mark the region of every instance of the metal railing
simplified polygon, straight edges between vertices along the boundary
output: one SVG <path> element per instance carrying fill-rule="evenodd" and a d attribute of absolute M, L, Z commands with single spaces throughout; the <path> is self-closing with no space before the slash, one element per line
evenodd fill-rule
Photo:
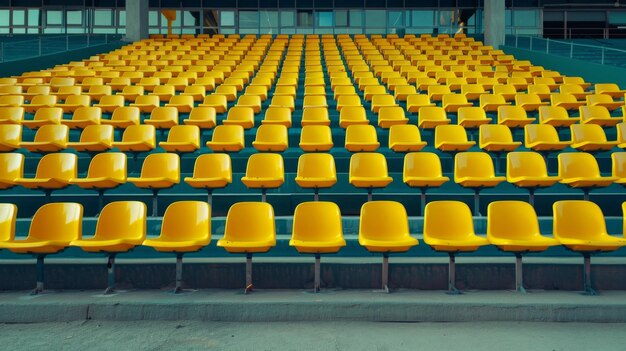
<path fill-rule="evenodd" d="M 507 36 L 505 40 L 505 45 L 517 48 L 540 52 L 553 55 L 567 57 L 584 61 L 621 67 L 626 67 L 626 50 L 612 48 L 604 46 L 600 46 L 576 43 L 573 41 L 565 41 L 546 38 L 541 38 L 533 36 L 523 36 L 518 35 L 514 36 Z"/>
<path fill-rule="evenodd" d="M 25 40 L 0 41 L 0 62 L 7 62 L 43 56 L 58 53 L 106 44 L 121 40 L 122 35 L 100 34 L 102 35 L 88 35 L 81 34 L 77 35 L 49 36 L 44 35 L 37 38 Z"/>

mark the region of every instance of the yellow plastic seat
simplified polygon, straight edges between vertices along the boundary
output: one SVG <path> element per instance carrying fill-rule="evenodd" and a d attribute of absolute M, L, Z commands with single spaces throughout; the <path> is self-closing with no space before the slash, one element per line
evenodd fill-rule
<path fill-rule="evenodd" d="M 163 141 L 159 142 L 159 146 L 168 152 L 183 153 L 197 151 L 200 147 L 200 128 L 195 125 L 175 125 L 170 128 L 168 134 L 167 141 Z"/>
<path fill-rule="evenodd" d="M 216 112 L 215 108 L 209 107 L 194 107 L 189 114 L 188 118 L 183 120 L 184 125 L 191 125 L 199 127 L 201 129 L 211 129 L 215 127 L 216 123 Z"/>
<path fill-rule="evenodd" d="M 482 95 L 486 94 L 482 84 L 466 84 L 461 86 L 461 94 L 465 96 L 468 101 L 472 101 L 479 100 Z"/>
<path fill-rule="evenodd" d="M 229 109 L 227 117 L 223 122 L 224 125 L 240 125 L 245 129 L 249 129 L 254 127 L 254 112 L 252 108 L 248 107 L 243 107 L 235 106 Z"/>
<path fill-rule="evenodd" d="M 571 141 L 560 141 L 558 133 L 554 126 L 549 124 L 529 124 L 524 127 L 525 135 L 525 147 L 534 151 L 546 153 L 552 151 L 557 151 L 562 150 L 571 144 Z"/>
<path fill-rule="evenodd" d="M 204 86 L 199 85 L 195 85 L 191 86 L 186 86 L 180 96 L 191 96 L 194 102 L 198 102 L 203 101 L 205 96 L 206 96 L 206 89 Z"/>
<path fill-rule="evenodd" d="M 587 90 L 591 85 L 591 83 L 586 83 L 582 77 L 568 77 L 564 76 L 563 79 L 563 84 L 575 84 L 580 86 L 583 90 Z"/>
<path fill-rule="evenodd" d="M 386 158 L 382 154 L 370 152 L 354 153 L 350 158 L 349 179 L 349 183 L 358 188 L 368 188 L 368 201 L 372 201 L 372 190 L 375 188 L 383 188 L 390 184 L 394 179 L 388 175 Z"/>
<path fill-rule="evenodd" d="M 42 107 L 36 111 L 33 120 L 24 120 L 20 123 L 24 126 L 31 129 L 35 129 L 39 128 L 44 125 L 56 125 L 60 124 L 63 116 L 63 112 L 61 108 L 53 107 Z"/>
<path fill-rule="evenodd" d="M 198 201 L 178 201 L 169 205 L 165 212 L 159 237 L 145 240 L 141 245 L 150 247 L 159 252 L 171 252 L 176 254 L 176 273 L 174 293 L 178 293 L 182 292 L 182 262 L 184 253 L 195 252 L 210 244 L 211 238 L 211 208 L 207 203 Z"/>
<path fill-rule="evenodd" d="M 617 135 L 617 139 L 618 147 L 624 149 L 626 148 L 626 123 L 619 123 L 616 125 Z"/>
<path fill-rule="evenodd" d="M 25 107 L 27 106 L 23 106 L 25 98 L 21 95 L 3 95 L 5 96 L 0 96 L 0 107 Z"/>
<path fill-rule="evenodd" d="M 479 98 L 479 106 L 487 112 L 497 111 L 501 106 L 505 106 L 510 105 L 510 102 L 505 101 L 504 97 L 500 95 L 488 94 L 482 94 Z"/>
<path fill-rule="evenodd" d="M 106 96 L 113 96 L 112 93 L 112 89 L 110 86 L 102 85 L 97 85 L 89 87 L 88 91 L 83 94 L 90 96 L 92 100 L 98 101 L 99 102 Z M 123 102 L 123 97 L 119 96 L 119 97 Z"/>
<path fill-rule="evenodd" d="M 87 252 L 104 253 L 108 255 L 107 265 L 108 271 L 108 283 L 104 294 L 110 294 L 115 292 L 115 258 L 117 254 L 127 252 L 137 246 L 142 244 L 146 238 L 146 206 L 143 202 L 137 201 L 118 201 L 107 204 L 102 210 L 98 218 L 96 226 L 95 233 L 92 237 L 74 240 L 69 245 L 78 247 Z"/>
<path fill-rule="evenodd" d="M 527 188 L 529 192 L 529 203 L 534 206 L 534 193 L 537 188 L 550 187 L 562 179 L 558 176 L 549 176 L 547 170 L 546 162 L 540 154 L 533 152 L 512 152 L 507 155 L 507 165 L 506 178 L 509 183 L 521 188 Z"/>
<path fill-rule="evenodd" d="M 518 148 L 523 143 L 513 141 L 511 130 L 507 126 L 503 125 L 486 124 L 480 126 L 479 133 L 479 147 L 485 151 L 498 153 L 503 152 L 509 152 Z"/>
<path fill-rule="evenodd" d="M 0 242 L 0 248 L 7 249 L 14 253 L 29 254 L 36 255 L 37 259 L 36 266 L 37 280 L 35 289 L 30 293 L 33 295 L 44 291 L 44 259 L 46 255 L 57 253 L 62 251 L 69 247 L 72 241 L 80 239 L 82 234 L 82 220 L 83 208 L 81 204 L 68 202 L 66 203 L 47 203 L 40 207 L 36 212 L 31 221 L 28 236 L 24 239 L 16 239 L 13 232 L 9 240 Z M 17 210 L 14 205 L 10 205 L 5 207 L 8 211 L 3 211 L 3 216 L 15 219 Z"/>
<path fill-rule="evenodd" d="M 448 124 L 452 121 L 447 117 L 445 110 L 441 107 L 423 107 L 419 110 L 418 117 L 418 127 L 426 129 L 432 129 L 438 126 Z"/>
<path fill-rule="evenodd" d="M 265 101 L 267 99 L 268 95 L 268 86 L 255 85 L 251 83 L 252 84 L 246 87 L 244 96 L 258 96 L 261 102 Z M 271 87 L 271 82 L 270 85 Z"/>
<path fill-rule="evenodd" d="M 121 153 L 112 152 L 110 153 L 104 153 L 96 154 L 90 162 L 86 177 L 82 178 L 73 178 L 70 183 L 84 189 L 93 189 L 98 191 L 99 199 L 99 211 L 104 207 L 104 191 L 115 188 L 126 183 L 127 177 L 127 159 L 125 154 Z"/>
<path fill-rule="evenodd" d="M 193 96 L 185 95 L 175 95 L 177 96 L 172 96 L 168 103 L 164 107 L 170 108 L 174 108 L 180 113 L 189 113 L 194 107 L 194 101 Z"/>
<path fill-rule="evenodd" d="M 543 236 L 540 231 L 538 219 L 535 210 L 532 205 L 521 201 L 496 201 L 489 204 L 488 208 L 487 223 L 487 239 L 491 244 L 496 246 L 501 250 L 507 252 L 514 252 L 516 259 L 515 272 L 516 290 L 520 292 L 526 292 L 523 282 L 522 259 L 522 254 L 528 252 L 539 252 L 547 250 L 549 247 L 561 245 L 556 239 Z"/>
<path fill-rule="evenodd" d="M 160 102 L 169 102 L 172 97 L 176 95 L 175 87 L 170 85 L 159 85 L 161 86 L 156 86 L 152 92 L 147 95 L 153 96 L 157 96 L 158 97 Z"/>
<path fill-rule="evenodd" d="M 255 149 L 259 151 L 271 151 L 280 152 L 285 151 L 288 147 L 288 131 L 286 126 L 279 124 L 269 124 L 261 125 L 257 130 L 256 137 L 252 144 Z"/>
<path fill-rule="evenodd" d="M 552 94 L 550 98 L 551 105 L 557 107 L 562 107 L 568 110 L 578 110 L 581 106 L 585 105 L 585 101 L 578 101 L 574 95 L 567 93 L 561 93 L 557 94 Z"/>
<path fill-rule="evenodd" d="M 300 203 L 296 208 L 294 213 L 292 235 L 288 245 L 295 247 L 299 253 L 311 254 L 315 254 L 314 284 L 313 291 L 318 292 L 321 286 L 320 279 L 320 255 L 324 253 L 336 253 L 347 244 L 343 237 L 342 222 L 340 210 L 336 204 L 331 202 L 320 202 L 317 201 Z"/>
<path fill-rule="evenodd" d="M 112 95 L 105 95 L 100 98 L 99 102 L 92 106 L 101 108 L 102 112 L 108 113 L 112 113 L 118 108 L 124 106 L 124 99 L 122 96 Z"/>
<path fill-rule="evenodd" d="M 178 125 L 178 114 L 179 112 L 176 108 L 169 106 L 165 107 L 158 107 L 152 110 L 149 118 L 144 120 L 145 124 L 154 126 L 155 128 L 166 129 L 172 128 L 174 126 Z"/>
<path fill-rule="evenodd" d="M 375 127 L 371 125 L 350 125 L 346 128 L 345 147 L 349 152 L 375 151 L 380 146 Z"/>
<path fill-rule="evenodd" d="M 129 106 L 134 107 L 138 107 L 141 113 L 150 113 L 156 108 L 160 106 L 160 101 L 158 96 L 152 95 L 142 95 L 137 97 L 133 103 L 129 104 Z"/>
<path fill-rule="evenodd" d="M 587 106 L 592 107 L 596 106 L 599 107 L 605 107 L 607 110 L 612 111 L 616 110 L 624 106 L 624 101 L 614 101 L 610 95 L 604 94 L 592 94 L 586 96 L 586 100 Z"/>
<path fill-rule="evenodd" d="M 0 243 L 14 241 L 15 239 L 15 229 L 16 225 L 17 213 L 18 209 L 16 205 L 8 203 L 0 203 Z"/>
<path fill-rule="evenodd" d="M 113 147 L 114 131 L 113 125 L 89 125 L 81 133 L 79 142 L 67 142 L 67 148 L 70 148 L 80 152 L 90 152 L 94 153 L 101 152 L 108 150 Z"/>
<path fill-rule="evenodd" d="M 607 141 L 606 135 L 601 126 L 594 124 L 575 124 L 570 126 L 572 140 L 571 147 L 578 150 L 588 152 L 609 151 L 619 143 L 616 141 Z"/>
<path fill-rule="evenodd" d="M 286 107 L 290 109 L 292 113 L 293 112 L 295 111 L 295 100 L 293 96 L 277 96 L 275 95 L 272 99 L 271 104 L 270 102 L 270 107 Z"/>
<path fill-rule="evenodd" d="M 560 153 L 558 156 L 558 175 L 561 179 L 561 183 L 573 188 L 579 188 L 583 190 L 585 200 L 589 200 L 589 193 L 591 189 L 610 186 L 617 178 L 611 176 L 607 177 L 601 176 L 597 161 L 592 154 L 582 152 L 575 153 Z"/>
<path fill-rule="evenodd" d="M 263 124 L 278 124 L 283 125 L 288 128 L 292 127 L 291 111 L 289 108 L 283 107 L 270 107 L 265 109 L 265 113 L 264 118 L 261 122 Z M 321 113 L 326 112 L 327 115 L 327 109 L 321 108 L 309 108 L 303 111 L 303 117 L 302 121 L 304 126 L 305 116 L 307 116 L 306 110 L 313 112 L 313 110 L 319 111 Z"/>
<path fill-rule="evenodd" d="M 140 125 L 140 111 L 138 107 L 128 107 L 119 107 L 114 110 L 112 114 L 111 119 L 102 119 L 100 124 L 111 125 L 115 128 L 126 128 L 133 125 Z"/>
<path fill-rule="evenodd" d="M 520 106 L 502 106 L 498 108 L 498 124 L 506 126 L 510 128 L 522 128 L 526 125 L 533 123 L 535 120 L 535 118 L 531 118 L 527 116 L 526 110 Z"/>
<path fill-rule="evenodd" d="M 500 95 L 504 97 L 505 101 L 512 101 L 514 100 L 516 95 L 517 95 L 517 91 L 516 86 L 508 84 L 497 84 L 493 86 L 493 93 L 496 94 Z"/>
<path fill-rule="evenodd" d="M 387 94 L 383 95 L 374 95 L 372 98 L 371 105 L 371 109 L 374 113 L 378 113 L 381 108 L 384 107 L 391 107 L 398 106 L 398 105 L 392 95 L 388 95 Z"/>
<path fill-rule="evenodd" d="M 121 141 L 117 142 L 113 140 L 112 146 L 115 147 L 121 151 L 132 152 L 147 152 L 153 150 L 156 146 L 156 138 L 155 127 L 151 125 L 132 125 L 124 130 Z"/>
<path fill-rule="evenodd" d="M 9 152 L 17 150 L 21 147 L 22 129 L 21 125 L 17 124 L 0 124 L 0 152 Z"/>
<path fill-rule="evenodd" d="M 595 124 L 599 125 L 603 127 L 612 127 L 619 123 L 623 121 L 623 117 L 611 117 L 609 111 L 606 107 L 602 106 L 582 106 L 579 108 L 580 120 L 580 124 Z"/>
<path fill-rule="evenodd" d="M 455 255 L 459 252 L 471 252 L 475 251 L 481 247 L 490 244 L 486 238 L 477 236 L 475 232 L 472 214 L 469 207 L 465 203 L 458 201 L 434 201 L 426 204 L 424 215 L 424 242 L 430 246 L 436 251 L 445 252 L 449 254 L 449 265 L 448 292 L 452 294 L 458 294 L 459 290 L 456 288 L 455 263 Z"/>
<path fill-rule="evenodd" d="M 620 89 L 618 85 L 613 83 L 598 83 L 594 85 L 596 95 L 597 94 L 605 94 L 610 96 L 614 98 L 620 99 L 624 97 L 626 90 L 624 90 Z"/>
<path fill-rule="evenodd" d="M 262 193 L 262 201 L 266 202 L 266 192 L 268 188 L 278 188 L 282 186 L 284 182 L 284 164 L 282 156 L 280 154 L 270 153 L 260 153 L 256 154 L 252 154 L 248 159 L 245 176 L 241 178 L 242 183 L 249 188 L 261 189 Z"/>
<path fill-rule="evenodd" d="M 420 131 L 416 125 L 406 124 L 401 124 L 397 125 L 392 125 L 389 130 L 389 140 L 388 142 L 389 148 L 396 152 L 407 152 L 420 151 L 428 143 L 422 141 Z"/>
<path fill-rule="evenodd" d="M 240 125 L 220 125 L 214 128 L 211 141 L 208 141 L 205 145 L 215 152 L 237 152 L 242 150 L 245 144 L 244 135 L 244 128 Z"/>
<path fill-rule="evenodd" d="M 77 109 L 83 107 L 89 107 L 91 104 L 91 97 L 87 95 L 83 95 L 77 94 L 79 95 L 70 95 L 65 99 L 63 103 L 58 103 L 54 106 L 62 108 L 64 113 L 73 113 Z M 76 87 L 79 88 L 81 87 Z"/>
<path fill-rule="evenodd" d="M 411 85 L 400 85 L 395 87 L 394 92 L 394 98 L 398 101 L 407 101 L 408 96 L 412 95 L 417 94 L 417 92 L 415 86 Z"/>
<path fill-rule="evenodd" d="M 315 193 L 313 198 L 317 201 L 319 197 L 319 188 L 329 188 L 336 184 L 337 178 L 334 158 L 331 154 L 323 153 L 310 153 L 299 156 L 297 172 L 295 180 L 298 185 L 303 188 L 313 188 Z"/>
<path fill-rule="evenodd" d="M 78 107 L 74 112 L 71 120 L 61 120 L 61 123 L 67 126 L 72 129 L 83 129 L 91 125 L 99 125 L 101 120 L 102 110 L 98 107 Z"/>
<path fill-rule="evenodd" d="M 20 124 L 24 119 L 24 108 L 20 107 L 0 107 L 0 125 L 5 124 Z"/>
<path fill-rule="evenodd" d="M 306 152 L 310 152 L 329 151 L 333 146 L 332 134 L 329 126 L 323 125 L 306 125 L 301 128 L 299 147 Z"/>
<path fill-rule="evenodd" d="M 546 124 L 551 125 L 555 127 L 568 127 L 573 124 L 579 121 L 579 118 L 570 118 L 568 113 L 566 109 L 562 107 L 547 106 L 543 106 L 539 108 L 539 122 L 542 124 Z"/>
<path fill-rule="evenodd" d="M 214 95 L 209 95 L 204 98 L 203 103 L 199 104 L 198 107 L 205 107 L 214 108 L 216 113 L 223 113 L 227 111 L 227 104 L 228 102 L 226 96 L 222 95 L 218 95 L 212 94 Z"/>
<path fill-rule="evenodd" d="M 626 187 L 626 152 L 615 152 L 611 154 L 612 164 L 612 176 L 617 179 L 613 182 L 621 185 Z M 624 204 L 623 207 L 624 209 Z"/>
<path fill-rule="evenodd" d="M 346 128 L 351 125 L 366 125 L 370 123 L 366 116 L 365 108 L 362 106 L 347 106 L 342 108 L 339 115 L 339 124 L 341 128 Z"/>
<path fill-rule="evenodd" d="M 379 109 L 378 120 L 378 126 L 382 128 L 389 128 L 394 125 L 399 125 L 408 123 L 409 119 L 405 117 L 405 112 L 403 108 L 398 106 L 393 107 L 382 107 Z"/>
<path fill-rule="evenodd" d="M 461 94 L 444 94 L 442 97 L 442 106 L 446 112 L 457 112 L 460 108 L 467 107 L 471 107 L 473 104 L 469 102 L 465 96 Z"/>
<path fill-rule="evenodd" d="M 264 202 L 239 202 L 230 207 L 227 215 L 223 238 L 217 241 L 217 247 L 223 247 L 227 252 L 234 253 L 246 253 L 246 283 L 245 292 L 249 292 L 253 290 L 252 275 L 252 257 L 253 253 L 263 253 L 268 251 L 276 245 L 276 233 L 273 207 L 269 204 Z"/>
<path fill-rule="evenodd" d="M 25 111 L 29 113 L 34 114 L 41 108 L 53 108 L 57 104 L 58 100 L 55 95 L 37 95 L 31 99 L 29 104 L 21 104 Z M 20 106 L 12 104 L 8 106 Z M 62 111 L 59 107 L 58 109 Z M 4 98 L 11 97 L 9 96 Z"/>
<path fill-rule="evenodd" d="M 406 210 L 401 203 L 393 201 L 371 201 L 363 204 L 360 211 L 359 230 L 359 244 L 364 247 L 369 251 L 383 254 L 382 275 L 382 289 L 388 292 L 388 261 L 389 253 L 400 253 L 408 251 L 413 247 L 419 244 L 418 240 L 410 236 L 408 219 Z"/>
<path fill-rule="evenodd" d="M 0 153 L 0 189 L 7 189 L 11 188 L 17 184 L 15 180 L 23 178 L 24 159 L 24 155 L 19 153 Z"/>
<path fill-rule="evenodd" d="M 480 214 L 479 193 L 481 189 L 495 187 L 507 178 L 495 175 L 493 161 L 487 152 L 462 152 L 455 155 L 454 174 L 454 182 L 463 187 L 474 189 L 474 214 L 478 217 Z"/>
<path fill-rule="evenodd" d="M 116 95 L 121 96 L 123 97 L 125 101 L 130 101 L 134 102 L 138 96 L 139 96 L 143 95 L 145 91 L 144 87 L 140 86 L 132 86 L 128 85 L 130 86 L 124 86 L 121 90 L 121 92 L 117 91 Z M 112 88 L 115 89 L 115 87 Z"/>
<path fill-rule="evenodd" d="M 212 95 L 220 95 L 225 97 L 228 102 L 231 102 L 236 100 L 237 95 L 238 91 L 238 87 L 234 85 L 228 85 L 222 84 L 217 87 Z"/>
<path fill-rule="evenodd" d="M 156 217 L 158 213 L 158 194 L 159 190 L 170 188 L 180 182 L 180 159 L 179 155 L 171 153 L 152 153 L 147 156 L 143 163 L 139 177 L 128 177 L 127 181 L 133 184 L 137 187 L 151 189 L 153 193 L 153 201 L 152 216 Z"/>
<path fill-rule="evenodd" d="M 204 154 L 196 158 L 192 177 L 185 177 L 184 181 L 192 187 L 200 189 L 206 189 L 208 193 L 208 202 L 210 206 L 212 203 L 212 194 L 213 190 L 223 188 L 232 183 L 232 168 L 230 156 L 226 154 L 213 153 L 215 154 Z"/>
<path fill-rule="evenodd" d="M 596 293 L 592 286 L 591 277 L 591 262 L 590 257 L 593 252 L 608 252 L 616 250 L 626 245 L 626 240 L 612 236 L 607 233 L 605 220 L 602 211 L 598 205 L 590 201 L 570 200 L 564 201 L 558 201 L 553 204 L 553 236 L 564 246 L 573 251 L 580 252 L 584 258 L 583 281 L 583 289 L 585 294 L 591 295 L 595 295 Z"/>
<path fill-rule="evenodd" d="M 67 187 L 72 179 L 76 178 L 77 174 L 77 155 L 69 153 L 53 153 L 44 155 L 40 160 L 34 178 L 17 178 L 13 181 L 17 184 L 25 188 L 43 190 L 48 198 L 53 190 L 61 189 Z"/>
<path fill-rule="evenodd" d="M 445 152 L 452 152 L 467 151 L 477 143 L 474 141 L 469 141 L 467 135 L 465 128 L 459 125 L 440 125 L 435 128 L 434 146 L 438 149 Z"/>
<path fill-rule="evenodd" d="M 482 125 L 491 123 L 491 118 L 487 117 L 485 112 L 482 108 L 478 107 L 460 107 L 457 112 L 458 112 L 458 125 L 459 125 L 467 129 L 478 128 Z"/>
<path fill-rule="evenodd" d="M 529 93 L 527 94 L 516 94 L 515 99 L 515 105 L 522 108 L 526 111 L 537 111 L 539 107 L 548 105 L 548 102 L 541 101 L 540 97 L 537 94 Z"/>
<path fill-rule="evenodd" d="M 336 109 L 339 111 L 347 107 L 361 107 L 363 106 L 360 98 L 358 95 L 343 95 L 339 97 L 338 96 Z"/>
<path fill-rule="evenodd" d="M 407 96 L 406 102 L 407 106 L 407 111 L 411 113 L 419 113 L 419 110 L 423 107 L 435 107 L 437 104 L 431 102 L 427 94 L 413 94 Z"/>
<path fill-rule="evenodd" d="M 64 125 L 45 125 L 38 129 L 32 142 L 21 142 L 20 147 L 24 148 L 31 152 L 45 153 L 56 152 L 63 150 L 67 147 L 67 143 L 69 138 L 69 128 Z"/>
<path fill-rule="evenodd" d="M 575 100 L 585 100 L 587 95 L 592 94 L 589 92 L 585 91 L 585 88 L 578 84 L 571 84 L 563 83 L 559 88 L 559 92 L 562 94 L 568 94 L 573 95 Z"/>
<path fill-rule="evenodd" d="M 405 155 L 404 159 L 403 174 L 403 182 L 409 186 L 419 188 L 421 192 L 421 214 L 424 215 L 424 208 L 426 204 L 426 189 L 439 187 L 450 180 L 450 179 L 442 174 L 441 162 L 439 158 L 436 154 L 428 152 L 412 152 Z"/>
<path fill-rule="evenodd" d="M 303 107 L 304 109 L 312 107 L 322 107 L 327 108 L 328 106 L 326 99 L 326 97 L 324 96 L 312 95 L 314 96 L 308 95 L 310 96 L 305 96 L 303 100 Z"/>
<path fill-rule="evenodd" d="M 428 86 L 427 91 L 428 96 L 431 101 L 442 101 L 443 96 L 451 94 L 450 88 L 448 86 L 442 85 L 432 85 Z"/>

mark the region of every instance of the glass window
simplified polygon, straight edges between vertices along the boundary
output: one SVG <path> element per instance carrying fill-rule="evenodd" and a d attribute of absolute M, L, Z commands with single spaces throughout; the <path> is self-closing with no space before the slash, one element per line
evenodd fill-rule
<path fill-rule="evenodd" d="M 411 23 L 413 27 L 434 27 L 434 11 L 411 11 Z"/>
<path fill-rule="evenodd" d="M 303 10 L 297 12 L 297 23 L 298 27 L 312 27 L 313 25 L 313 11 L 311 10 Z M 311 34 L 313 33 L 309 33 L 307 34 Z"/>
<path fill-rule="evenodd" d="M 626 12 L 609 12 L 609 23 L 612 24 L 626 24 Z"/>
<path fill-rule="evenodd" d="M 13 10 L 13 19 L 12 17 L 13 23 L 11 23 L 15 26 L 21 26 L 25 25 L 25 11 L 23 10 Z"/>
<path fill-rule="evenodd" d="M 0 26 L 8 27 L 10 22 L 10 11 L 8 10 L 0 10 Z M 6 32 L 0 32 L 1 33 L 8 33 L 8 29 Z"/>
<path fill-rule="evenodd" d="M 520 27 L 520 26 L 525 27 L 537 27 L 539 20 L 539 10 L 514 10 L 513 13 L 513 22 L 515 26 Z"/>
<path fill-rule="evenodd" d="M 183 25 L 186 27 L 195 27 L 196 25 L 196 19 L 191 11 L 183 11 Z M 196 15 L 199 16 L 199 14 L 200 13 L 196 12 Z"/>
<path fill-rule="evenodd" d="M 220 26 L 234 26 L 235 24 L 235 12 L 233 11 L 221 11 L 220 14 Z"/>
<path fill-rule="evenodd" d="M 339 11 L 335 11 L 335 26 L 338 27 L 347 27 L 348 25 L 348 11 L 342 10 L 337 10 Z"/>
<path fill-rule="evenodd" d="M 260 24 L 261 28 L 277 28 L 279 24 L 278 19 L 278 11 L 260 11 Z"/>
<path fill-rule="evenodd" d="M 149 11 L 149 26 L 159 26 L 159 18 L 160 16 L 158 11 Z M 153 34 L 155 34 L 154 32 Z"/>
<path fill-rule="evenodd" d="M 182 20 L 181 11 L 177 10 L 175 12 L 175 18 L 172 22 L 172 27 L 175 28 L 180 28 L 182 23 Z"/>
<path fill-rule="evenodd" d="M 242 28 L 258 28 L 259 24 L 259 13 L 256 11 L 239 11 L 239 27 Z M 253 33 L 249 33 L 247 34 L 251 34 Z"/>
<path fill-rule="evenodd" d="M 317 26 L 322 27 L 332 27 L 333 25 L 333 12 L 331 11 L 318 11 L 317 13 L 316 11 L 317 17 Z"/>
<path fill-rule="evenodd" d="M 112 10 L 95 10 L 94 13 L 94 25 L 97 26 L 111 26 L 113 25 L 112 20 Z"/>
<path fill-rule="evenodd" d="M 295 26 L 295 13 L 292 11 L 281 11 L 280 14 L 281 27 L 290 27 Z"/>
<path fill-rule="evenodd" d="M 62 21 L 63 15 L 62 11 L 53 10 L 49 10 L 47 11 L 46 12 L 46 24 L 49 25 L 62 25 Z"/>
<path fill-rule="evenodd" d="M 365 19 L 366 27 L 386 27 L 386 11 L 382 10 L 366 10 L 365 13 Z"/>
<path fill-rule="evenodd" d="M 122 27 L 124 27 L 126 24 L 126 11 L 124 10 L 120 10 L 118 16 L 118 25 Z"/>
<path fill-rule="evenodd" d="M 400 27 L 404 26 L 404 12 L 400 11 L 389 11 L 388 14 L 388 23 L 389 27 Z"/>
<path fill-rule="evenodd" d="M 361 27 L 363 24 L 362 18 L 363 14 L 363 10 L 350 10 L 349 13 L 349 23 L 350 27 Z"/>
<path fill-rule="evenodd" d="M 82 11 L 67 11 L 66 14 L 66 21 L 67 25 L 81 25 L 82 23 Z"/>

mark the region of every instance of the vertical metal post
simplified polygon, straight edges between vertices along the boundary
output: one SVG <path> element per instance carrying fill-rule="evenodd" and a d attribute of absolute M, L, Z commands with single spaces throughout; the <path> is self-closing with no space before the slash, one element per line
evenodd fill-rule
<path fill-rule="evenodd" d="M 516 287 L 516 291 L 520 292 L 521 293 L 526 293 L 525 286 L 524 288 L 523 281 L 523 266 L 522 257 L 521 253 L 515 253 L 516 260 L 515 265 L 515 273 Z"/>
<path fill-rule="evenodd" d="M 0 62 L 4 62 L 5 61 L 4 58 L 4 42 L 0 42 Z"/>
<path fill-rule="evenodd" d="M 425 216 L 426 196 L 426 189 L 428 188 L 421 188 L 421 216 Z"/>
<path fill-rule="evenodd" d="M 480 207 L 479 197 L 479 193 L 480 189 L 479 188 L 475 188 L 474 191 L 475 191 L 474 196 L 474 215 L 476 216 L 480 216 L 480 210 L 479 205 Z"/>
<path fill-rule="evenodd" d="M 69 35 L 66 35 L 66 51 L 69 51 Z"/>
<path fill-rule="evenodd" d="M 38 44 L 38 56 L 42 56 L 42 37 L 39 37 Z"/>
<path fill-rule="evenodd" d="M 244 293 L 246 294 L 252 291 L 253 287 L 252 278 L 252 253 L 246 253 L 246 271 L 245 273 L 246 285 Z"/>
<path fill-rule="evenodd" d="M 601 64 L 604 64 L 605 58 L 605 50 L 603 46 L 601 49 Z"/>
<path fill-rule="evenodd" d="M 321 258 L 319 253 L 315 253 L 314 274 L 314 283 L 313 292 L 316 293 L 320 291 L 320 287 L 321 263 Z"/>
<path fill-rule="evenodd" d="M 597 295 L 597 292 L 593 289 L 591 279 L 591 268 L 590 253 L 583 253 L 584 262 L 583 277 L 583 294 L 592 296 Z"/>
<path fill-rule="evenodd" d="M 586 188 L 583 188 L 584 198 L 585 201 L 589 201 L 590 193 L 590 189 Z"/>
<path fill-rule="evenodd" d="M 373 188 L 369 187 L 371 188 L 368 188 L 368 194 L 367 201 L 370 202 L 373 200 Z"/>
<path fill-rule="evenodd" d="M 456 279 L 455 253 L 453 252 L 449 252 L 449 261 L 448 270 L 449 268 L 448 277 L 448 294 L 456 295 L 461 293 L 460 292 L 456 287 L 455 283 Z"/>
<path fill-rule="evenodd" d="M 387 252 L 383 252 L 382 273 L 382 290 L 388 293 L 389 291 L 388 283 L 389 271 L 389 253 Z"/>
<path fill-rule="evenodd" d="M 104 293 L 105 294 L 111 294 L 115 292 L 115 253 L 111 253 L 108 257 L 107 268 L 107 275 L 108 273 L 107 280 L 107 287 Z"/>
<path fill-rule="evenodd" d="M 533 41 L 533 37 L 532 36 L 528 37 L 530 38 L 529 50 L 533 51 L 532 50 L 533 44 L 532 46 Z"/>
<path fill-rule="evenodd" d="M 44 291 L 44 261 L 45 255 L 43 254 L 38 254 L 36 260 L 36 285 L 35 289 L 31 291 L 31 295 L 36 295 Z"/>
<path fill-rule="evenodd" d="M 104 195 L 105 189 L 98 189 L 99 203 L 99 208 L 98 212 L 101 212 L 104 206 Z"/>
<path fill-rule="evenodd" d="M 212 193 L 213 189 L 209 188 L 207 188 L 207 194 L 208 192 L 207 198 L 207 200 L 209 207 L 213 208 L 212 207 Z"/>
<path fill-rule="evenodd" d="M 154 188 L 153 189 L 153 207 L 152 216 L 155 217 L 158 215 L 158 189 Z"/>
<path fill-rule="evenodd" d="M 573 58 L 573 54 L 574 46 L 573 42 L 570 42 L 570 58 Z"/>
<path fill-rule="evenodd" d="M 88 34 L 87 37 L 87 47 L 91 46 L 90 45 L 90 34 Z"/>
<path fill-rule="evenodd" d="M 177 253 L 176 256 L 176 260 L 175 281 L 175 286 L 174 293 L 176 294 L 181 292 L 182 290 L 182 269 L 183 257 L 183 253 Z"/>
<path fill-rule="evenodd" d="M 268 191 L 264 188 L 262 188 L 261 191 L 262 192 L 261 195 L 261 201 L 263 202 L 267 202 L 267 198 L 266 191 Z"/>
<path fill-rule="evenodd" d="M 314 201 L 319 201 L 319 188 L 314 188 Z"/>
<path fill-rule="evenodd" d="M 549 54 L 549 47 L 550 39 L 548 38 L 546 38 L 546 54 Z"/>
<path fill-rule="evenodd" d="M 529 204 L 534 207 L 535 190 L 536 189 L 531 187 L 530 189 L 529 187 Z"/>
<path fill-rule="evenodd" d="M 515 39 L 515 47 L 517 48 L 519 47 L 518 40 L 519 37 L 518 36 L 516 32 Z"/>

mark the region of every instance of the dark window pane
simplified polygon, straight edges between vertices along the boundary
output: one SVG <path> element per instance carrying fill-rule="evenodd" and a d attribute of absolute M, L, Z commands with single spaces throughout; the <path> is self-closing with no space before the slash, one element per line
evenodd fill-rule
<path fill-rule="evenodd" d="M 238 7 L 243 8 L 258 8 L 258 0 L 238 0 Z"/>
<path fill-rule="evenodd" d="M 400 8 L 404 7 L 404 0 L 387 0 L 387 7 L 390 8 Z"/>
<path fill-rule="evenodd" d="M 278 0 L 261 0 L 259 3 L 260 8 L 277 8 L 278 6 Z"/>
<path fill-rule="evenodd" d="M 378 8 L 382 8 L 386 7 L 386 1 L 384 0 L 365 0 L 365 7 L 369 7 L 367 8 L 373 7 Z"/>
<path fill-rule="evenodd" d="M 365 5 L 363 0 L 339 0 L 335 2 L 335 7 L 338 8 L 361 8 Z"/>
<path fill-rule="evenodd" d="M 279 0 L 279 7 L 284 8 L 295 8 L 295 0 Z"/>
<path fill-rule="evenodd" d="M 298 8 L 312 8 L 314 4 L 313 5 L 313 0 L 297 0 L 296 4 Z"/>

